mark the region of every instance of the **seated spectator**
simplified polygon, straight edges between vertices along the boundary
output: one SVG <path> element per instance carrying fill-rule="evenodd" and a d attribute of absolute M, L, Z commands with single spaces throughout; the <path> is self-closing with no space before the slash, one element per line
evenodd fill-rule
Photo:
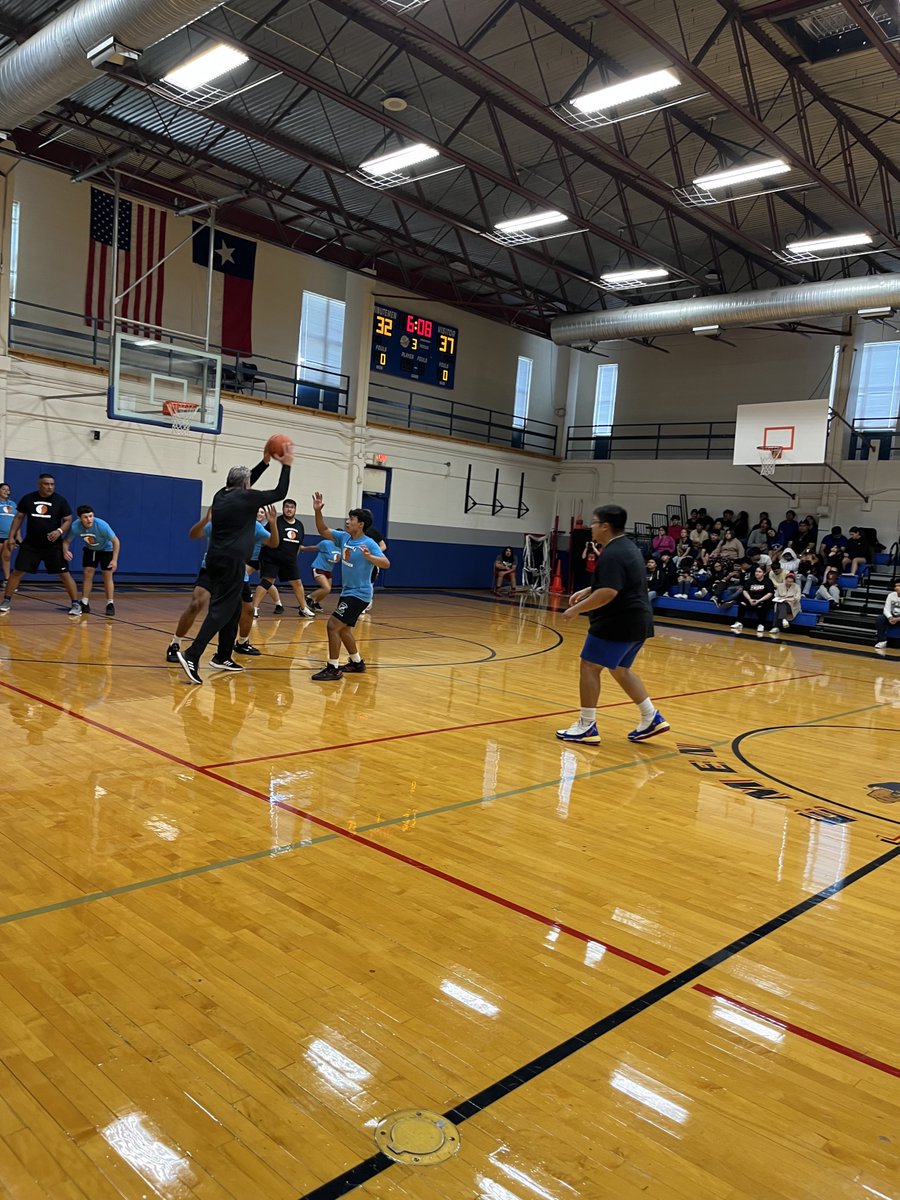
<path fill-rule="evenodd" d="M 708 595 L 708 585 L 710 576 L 709 571 L 705 565 L 698 560 L 695 560 L 692 566 L 691 573 L 691 584 L 695 590 L 695 599 L 705 599 Z"/>
<path fill-rule="evenodd" d="M 667 531 L 670 537 L 677 543 L 683 537 L 685 530 L 679 517 L 673 517 L 670 521 L 668 525 Z"/>
<path fill-rule="evenodd" d="M 832 569 L 838 574 L 842 574 L 845 557 L 845 549 L 835 544 L 826 555 L 825 560 L 826 568 Z"/>
<path fill-rule="evenodd" d="M 827 568 L 822 583 L 818 588 L 815 594 L 816 599 L 829 601 L 835 605 L 839 605 L 841 597 L 840 590 L 838 585 L 839 575 L 838 571 L 832 568 Z"/>
<path fill-rule="evenodd" d="M 658 555 L 665 550 L 672 554 L 675 549 L 675 540 L 669 535 L 664 527 L 658 527 L 651 543 L 651 550 L 654 555 Z"/>
<path fill-rule="evenodd" d="M 705 539 L 702 544 L 702 550 L 710 557 L 716 554 L 720 541 L 719 534 L 714 531 L 709 531 Z"/>
<path fill-rule="evenodd" d="M 834 526 L 829 534 L 823 538 L 820 549 L 823 558 L 827 558 L 833 549 L 837 548 L 842 550 L 846 548 L 847 540 L 842 534 L 842 530 L 840 526 Z"/>
<path fill-rule="evenodd" d="M 748 550 L 755 546 L 765 549 L 775 540 L 768 518 L 761 514 L 761 519 L 758 525 L 751 530 L 747 540 L 747 548 Z"/>
<path fill-rule="evenodd" d="M 657 590 L 659 594 L 666 595 L 676 586 L 678 574 L 677 569 L 671 555 L 668 551 L 664 551 L 659 555 L 657 569 Z"/>
<path fill-rule="evenodd" d="M 734 512 L 729 508 L 724 510 L 721 519 L 722 527 L 733 528 L 734 524 Z"/>
<path fill-rule="evenodd" d="M 873 558 L 872 549 L 868 542 L 864 538 L 860 529 L 854 526 L 850 528 L 842 564 L 842 572 L 858 575 L 861 567 L 870 564 Z"/>
<path fill-rule="evenodd" d="M 506 547 L 494 562 L 494 576 L 493 593 L 499 595 L 504 581 L 509 585 L 509 593 L 511 597 L 516 595 L 515 579 L 517 564 L 515 554 L 511 547 Z"/>
<path fill-rule="evenodd" d="M 757 633 L 761 635 L 765 632 L 765 623 L 774 598 L 774 588 L 767 576 L 765 568 L 757 565 L 744 585 L 739 603 L 739 618 L 731 627 L 734 632 L 740 633 L 745 623 L 756 620 L 757 624 Z"/>
<path fill-rule="evenodd" d="M 747 564 L 743 562 L 734 562 L 729 568 L 728 564 L 722 564 L 722 574 L 717 578 L 714 571 L 711 575 L 711 585 L 710 589 L 711 597 L 717 607 L 727 608 L 740 599 L 743 591 L 747 574 Z M 720 566 L 721 560 L 717 561 L 716 566 Z"/>
<path fill-rule="evenodd" d="M 783 546 L 789 546 L 799 532 L 799 525 L 795 510 L 787 510 L 785 517 L 779 524 L 776 531 L 776 540 Z"/>
<path fill-rule="evenodd" d="M 818 523 L 815 517 L 808 514 L 803 520 L 806 524 L 810 532 L 810 540 L 817 544 L 818 539 Z"/>
<path fill-rule="evenodd" d="M 758 516 L 758 519 L 756 523 L 751 529 L 756 529 L 765 520 L 771 528 L 771 522 L 769 513 L 765 511 L 761 511 Z"/>
<path fill-rule="evenodd" d="M 734 534 L 745 542 L 749 534 L 749 515 L 745 510 L 741 510 L 733 523 Z"/>
<path fill-rule="evenodd" d="M 699 548 L 705 540 L 705 532 L 698 521 L 689 522 L 688 537 L 692 545 Z"/>
<path fill-rule="evenodd" d="M 697 549 L 688 541 L 683 537 L 678 542 L 673 556 L 677 566 L 682 567 L 682 560 L 691 560 L 685 563 L 688 568 L 691 562 L 697 557 Z"/>
<path fill-rule="evenodd" d="M 801 610 L 801 592 L 794 571 L 785 571 L 781 580 L 775 582 L 774 605 L 774 620 L 772 632 L 777 633 L 780 629 L 787 630 Z"/>
<path fill-rule="evenodd" d="M 656 599 L 659 591 L 658 570 L 658 565 L 655 559 L 649 558 L 646 564 L 649 597 L 652 603 Z"/>
<path fill-rule="evenodd" d="M 778 554 L 779 560 L 783 568 L 788 571 L 796 572 L 799 565 L 800 559 L 798 552 L 794 549 L 792 545 L 784 545 Z"/>
<path fill-rule="evenodd" d="M 801 584 L 802 595 L 807 596 L 813 595 L 824 578 L 825 570 L 824 562 L 813 547 L 809 547 L 801 556 L 797 571 L 798 579 Z"/>
<path fill-rule="evenodd" d="M 757 546 L 755 546 L 747 550 L 745 557 L 749 563 L 749 569 L 751 570 L 757 566 L 761 566 L 767 570 L 771 567 L 773 560 L 772 556 Z"/>
<path fill-rule="evenodd" d="M 893 581 L 892 586 L 893 591 L 887 594 L 882 614 L 878 620 L 876 649 L 886 649 L 889 632 L 893 629 L 900 633 L 900 619 L 900 579 Z"/>
<path fill-rule="evenodd" d="M 734 534 L 732 528 L 726 528 L 715 554 L 721 557 L 727 559 L 735 560 L 742 557 L 744 553 L 744 547 L 741 541 Z"/>
<path fill-rule="evenodd" d="M 809 543 L 816 545 L 816 531 L 815 527 L 809 524 L 807 518 L 803 518 L 798 523 L 797 533 L 790 543 L 798 552 L 802 552 Z"/>

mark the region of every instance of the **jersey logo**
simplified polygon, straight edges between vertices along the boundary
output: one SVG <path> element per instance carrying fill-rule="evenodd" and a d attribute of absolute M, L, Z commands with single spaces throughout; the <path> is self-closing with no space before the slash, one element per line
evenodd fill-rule
<path fill-rule="evenodd" d="M 288 540 L 297 540 L 297 532 L 292 529 L 287 529 L 285 535 Z"/>
<path fill-rule="evenodd" d="M 88 533 L 83 535 L 83 539 L 87 545 L 92 546 L 97 545 L 97 540 L 94 535 Z"/>
<path fill-rule="evenodd" d="M 41 503 L 35 505 L 35 515 L 47 515 L 50 510 L 50 506 L 46 504 Z"/>

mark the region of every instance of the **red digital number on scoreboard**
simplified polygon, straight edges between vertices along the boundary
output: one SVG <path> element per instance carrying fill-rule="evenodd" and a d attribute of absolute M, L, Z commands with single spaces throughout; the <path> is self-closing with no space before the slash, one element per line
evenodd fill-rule
<path fill-rule="evenodd" d="M 409 334 L 416 334 L 422 337 L 431 338 L 433 330 L 433 322 L 423 318 L 419 318 L 411 314 L 407 314 L 406 331 Z"/>

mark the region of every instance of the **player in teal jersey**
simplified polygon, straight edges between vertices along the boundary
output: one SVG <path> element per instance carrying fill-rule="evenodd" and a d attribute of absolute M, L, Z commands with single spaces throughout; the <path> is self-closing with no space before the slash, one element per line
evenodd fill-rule
<path fill-rule="evenodd" d="M 101 569 L 106 600 L 106 617 L 115 616 L 114 592 L 114 573 L 117 569 L 120 550 L 120 541 L 108 523 L 96 517 L 91 505 L 83 504 L 76 508 L 77 519 L 72 523 L 64 542 L 64 558 L 70 562 L 73 557 L 70 548 L 72 541 L 77 537 L 81 538 L 83 545 L 82 569 L 83 573 L 81 608 L 83 613 L 90 613 L 90 597 L 96 567 Z"/>
<path fill-rule="evenodd" d="M 4 583 L 8 579 L 10 572 L 11 551 L 7 541 L 16 513 L 16 503 L 11 497 L 11 489 L 9 483 L 4 482 L 0 484 L 0 574 Z"/>
<path fill-rule="evenodd" d="M 323 539 L 314 546 L 301 546 L 299 551 L 316 555 L 312 563 L 311 569 L 314 580 L 317 586 L 315 591 L 308 595 L 307 601 L 314 610 L 321 611 L 321 602 L 332 590 L 333 574 L 336 566 L 340 563 L 341 555 L 340 551 L 332 541 Z"/>

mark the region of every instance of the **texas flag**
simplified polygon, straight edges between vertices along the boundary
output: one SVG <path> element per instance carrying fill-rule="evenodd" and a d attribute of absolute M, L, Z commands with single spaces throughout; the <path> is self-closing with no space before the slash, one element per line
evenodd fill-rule
<path fill-rule="evenodd" d="M 256 249 L 256 243 L 229 233 L 216 230 L 214 243 L 210 333 L 212 343 L 220 345 L 225 353 L 231 352 L 244 356 L 252 354 L 252 307 Z M 210 227 L 194 222 L 193 263 L 203 268 L 203 276 L 199 271 L 195 272 L 194 293 L 198 293 L 201 282 L 205 289 L 207 281 L 205 272 L 209 261 Z"/>

